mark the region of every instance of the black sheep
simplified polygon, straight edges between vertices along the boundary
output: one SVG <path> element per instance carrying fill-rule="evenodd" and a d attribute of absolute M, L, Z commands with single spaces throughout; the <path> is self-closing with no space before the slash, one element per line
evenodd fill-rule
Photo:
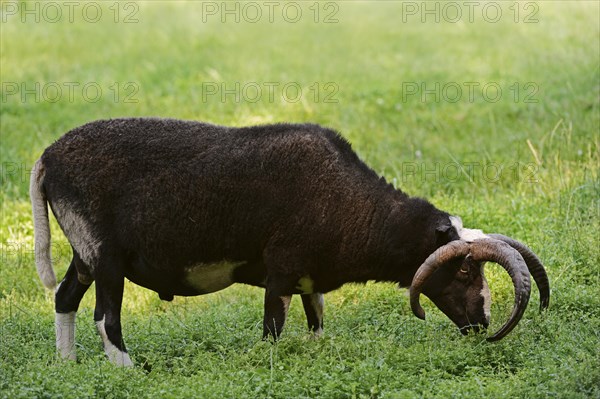
<path fill-rule="evenodd" d="M 238 282 L 266 288 L 263 336 L 281 334 L 292 294 L 301 294 L 310 330 L 319 335 L 322 331 L 323 294 L 349 282 L 390 281 L 411 288 L 411 304 L 416 316 L 425 317 L 417 299 L 422 291 L 465 332 L 489 325 L 489 292 L 481 264 L 488 259 L 501 264 L 510 272 L 516 291 L 515 308 L 509 321 L 491 339 L 500 339 L 516 325 L 527 305 L 530 290 L 528 267 L 539 286 L 544 308 L 549 298 L 548 280 L 540 261 L 525 246 L 504 236 L 485 235 L 479 230 L 463 229 L 461 220 L 437 209 L 424 199 L 410 197 L 388 184 L 358 158 L 347 141 L 332 130 L 313 124 L 281 124 L 236 128 L 189 121 L 149 118 L 101 120 L 73 129 L 45 150 L 33 169 L 30 191 L 34 214 L 36 264 L 43 283 L 49 288 L 57 284 L 50 260 L 50 239 L 47 202 L 73 249 L 73 260 L 56 293 L 57 348 L 63 357 L 75 358 L 73 329 L 77 308 L 88 287 L 95 281 L 97 298 L 94 317 L 110 360 L 120 365 L 132 365 L 122 339 L 120 317 L 124 278 L 157 292 L 163 300 L 171 300 L 174 295 L 191 296 L 213 292 Z"/>

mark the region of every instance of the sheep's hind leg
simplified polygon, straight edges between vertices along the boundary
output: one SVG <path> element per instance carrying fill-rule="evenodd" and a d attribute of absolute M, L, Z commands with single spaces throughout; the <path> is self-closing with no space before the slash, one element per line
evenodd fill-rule
<path fill-rule="evenodd" d="M 75 327 L 76 313 L 80 303 L 84 295 L 90 286 L 93 280 L 89 275 L 79 256 L 74 251 L 73 258 L 64 278 L 59 284 L 56 290 L 55 299 L 55 313 L 56 347 L 59 354 L 63 359 L 76 360 L 75 341 Z"/>
<path fill-rule="evenodd" d="M 309 331 L 313 332 L 316 337 L 320 337 L 323 332 L 323 315 L 324 299 L 322 293 L 313 293 L 311 294 L 302 294 L 301 296 L 305 312 L 307 319 Z"/>
<path fill-rule="evenodd" d="M 96 306 L 94 317 L 98 331 L 102 339 L 105 353 L 111 362 L 118 366 L 123 366 L 127 367 L 134 366 L 126 350 L 122 334 L 120 316 L 124 286 L 123 259 L 118 256 L 102 256 L 95 276 L 96 280 Z"/>

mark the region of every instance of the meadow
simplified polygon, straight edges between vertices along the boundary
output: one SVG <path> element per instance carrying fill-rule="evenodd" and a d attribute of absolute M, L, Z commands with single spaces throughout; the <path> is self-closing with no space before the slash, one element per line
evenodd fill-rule
<path fill-rule="evenodd" d="M 1 161 L 0 292 L 0 398 L 464 398 L 600 398 L 600 184 L 598 175 L 600 142 L 600 4 L 594 1 L 474 2 L 471 8 L 456 2 L 402 2 L 398 1 L 280 2 L 32 2 L 1 1 L 1 48 L 0 157 Z M 125 341 L 136 367 L 117 369 L 106 361 L 93 321 L 94 289 L 88 291 L 79 309 L 77 329 L 78 363 L 63 362 L 55 354 L 53 293 L 44 289 L 36 274 L 33 258 L 33 229 L 28 193 L 30 168 L 46 147 L 68 130 L 89 121 L 122 116 L 161 116 L 238 126 L 276 122 L 316 122 L 335 129 L 348 139 L 361 158 L 400 190 L 429 199 L 437 207 L 461 216 L 466 226 L 506 234 L 527 243 L 544 261 L 551 283 L 550 309 L 540 314 L 537 288 L 533 288 L 529 307 L 517 328 L 499 343 L 488 343 L 482 335 L 461 336 L 455 326 L 428 300 L 422 299 L 428 318 L 423 322 L 412 315 L 406 293 L 389 284 L 348 285 L 325 295 L 325 334 L 316 341 L 307 333 L 300 298 L 293 299 L 285 332 L 277 344 L 261 341 L 263 290 L 240 285 L 209 295 L 162 302 L 155 293 L 126 282 L 122 319 Z M 487 265 L 486 272 L 492 293 L 492 329 L 499 327 L 509 315 L 514 297 L 509 277 L 497 265 Z M 61 278 L 70 262 L 70 247 L 52 217 L 54 269 Z"/>

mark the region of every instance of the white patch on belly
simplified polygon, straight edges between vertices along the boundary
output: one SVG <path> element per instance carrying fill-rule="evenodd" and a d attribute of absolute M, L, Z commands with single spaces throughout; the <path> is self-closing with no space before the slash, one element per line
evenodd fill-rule
<path fill-rule="evenodd" d="M 76 311 L 66 313 L 55 313 L 56 348 L 62 359 L 76 360 L 75 345 L 75 329 Z"/>
<path fill-rule="evenodd" d="M 202 293 L 209 293 L 221 290 L 231 285 L 235 282 L 233 279 L 233 273 L 236 268 L 247 263 L 245 262 L 233 262 L 224 261 L 216 263 L 202 263 L 189 267 L 185 269 L 185 282 Z"/>
<path fill-rule="evenodd" d="M 472 229 L 464 228 L 461 218 L 457 216 L 450 216 L 451 223 L 455 228 L 461 240 L 469 242 L 473 242 L 475 240 L 485 238 L 489 238 L 489 236 L 485 234 L 482 230 L 476 229 Z"/>
<path fill-rule="evenodd" d="M 314 286 L 314 282 L 308 275 L 300 278 L 296 287 L 302 294 L 312 294 L 313 292 Z"/>
<path fill-rule="evenodd" d="M 98 237 L 96 237 L 90 224 L 86 219 L 73 209 L 72 205 L 64 201 L 58 201 L 54 203 L 52 208 L 59 223 L 70 243 L 77 252 L 83 261 L 89 268 L 93 269 L 98 258 L 99 249 L 101 241 Z"/>
<path fill-rule="evenodd" d="M 101 320 L 96 322 L 96 326 L 99 333 L 103 341 L 104 347 L 105 352 L 110 362 L 120 367 L 133 367 L 133 363 L 130 358 L 127 352 L 124 352 L 120 350 L 114 345 L 110 342 L 107 336 L 105 328 L 105 322 L 104 318 Z"/>

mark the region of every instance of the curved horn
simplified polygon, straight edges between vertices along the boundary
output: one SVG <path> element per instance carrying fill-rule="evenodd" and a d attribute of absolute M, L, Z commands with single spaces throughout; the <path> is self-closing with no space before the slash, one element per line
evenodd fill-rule
<path fill-rule="evenodd" d="M 453 241 L 441 247 L 428 257 L 415 274 L 410 290 L 410 300 L 413 313 L 418 317 L 424 319 L 425 314 L 419 302 L 419 296 L 425 282 L 439 267 L 453 259 L 471 254 L 474 260 L 479 262 L 490 261 L 500 264 L 509 274 L 512 280 L 515 292 L 515 302 L 510 318 L 495 334 L 487 338 L 488 341 L 495 341 L 504 337 L 515 327 L 522 317 L 528 303 L 530 294 L 530 286 L 529 273 L 524 260 L 520 253 L 505 242 L 495 239 L 487 238 L 476 240 L 470 244 L 464 241 Z"/>
<path fill-rule="evenodd" d="M 499 340 L 508 334 L 518 323 L 522 317 L 528 303 L 531 289 L 528 269 L 523 258 L 520 253 L 507 244 L 502 241 L 491 239 L 480 239 L 473 242 L 471 246 L 471 253 L 474 260 L 479 261 L 492 261 L 502 266 L 508 273 L 512 280 L 515 293 L 515 299 L 513 309 L 508 321 L 495 333 L 486 339 L 489 341 L 495 341 Z"/>
<path fill-rule="evenodd" d="M 418 269 L 414 276 L 409 290 L 410 294 L 410 304 L 413 312 L 419 319 L 425 319 L 425 313 L 420 304 L 419 298 L 424 284 L 431 275 L 442 265 L 447 263 L 453 259 L 466 256 L 470 250 L 470 244 L 465 241 L 460 240 L 452 241 L 433 252 Z"/>
<path fill-rule="evenodd" d="M 550 292 L 550 287 L 549 280 L 544 267 L 540 260 L 531 249 L 522 243 L 509 237 L 499 234 L 488 234 L 489 237 L 502 241 L 506 243 L 518 251 L 524 259 L 528 269 L 534 280 L 538 288 L 540 296 L 540 311 L 547 308 L 549 306 Z"/>

